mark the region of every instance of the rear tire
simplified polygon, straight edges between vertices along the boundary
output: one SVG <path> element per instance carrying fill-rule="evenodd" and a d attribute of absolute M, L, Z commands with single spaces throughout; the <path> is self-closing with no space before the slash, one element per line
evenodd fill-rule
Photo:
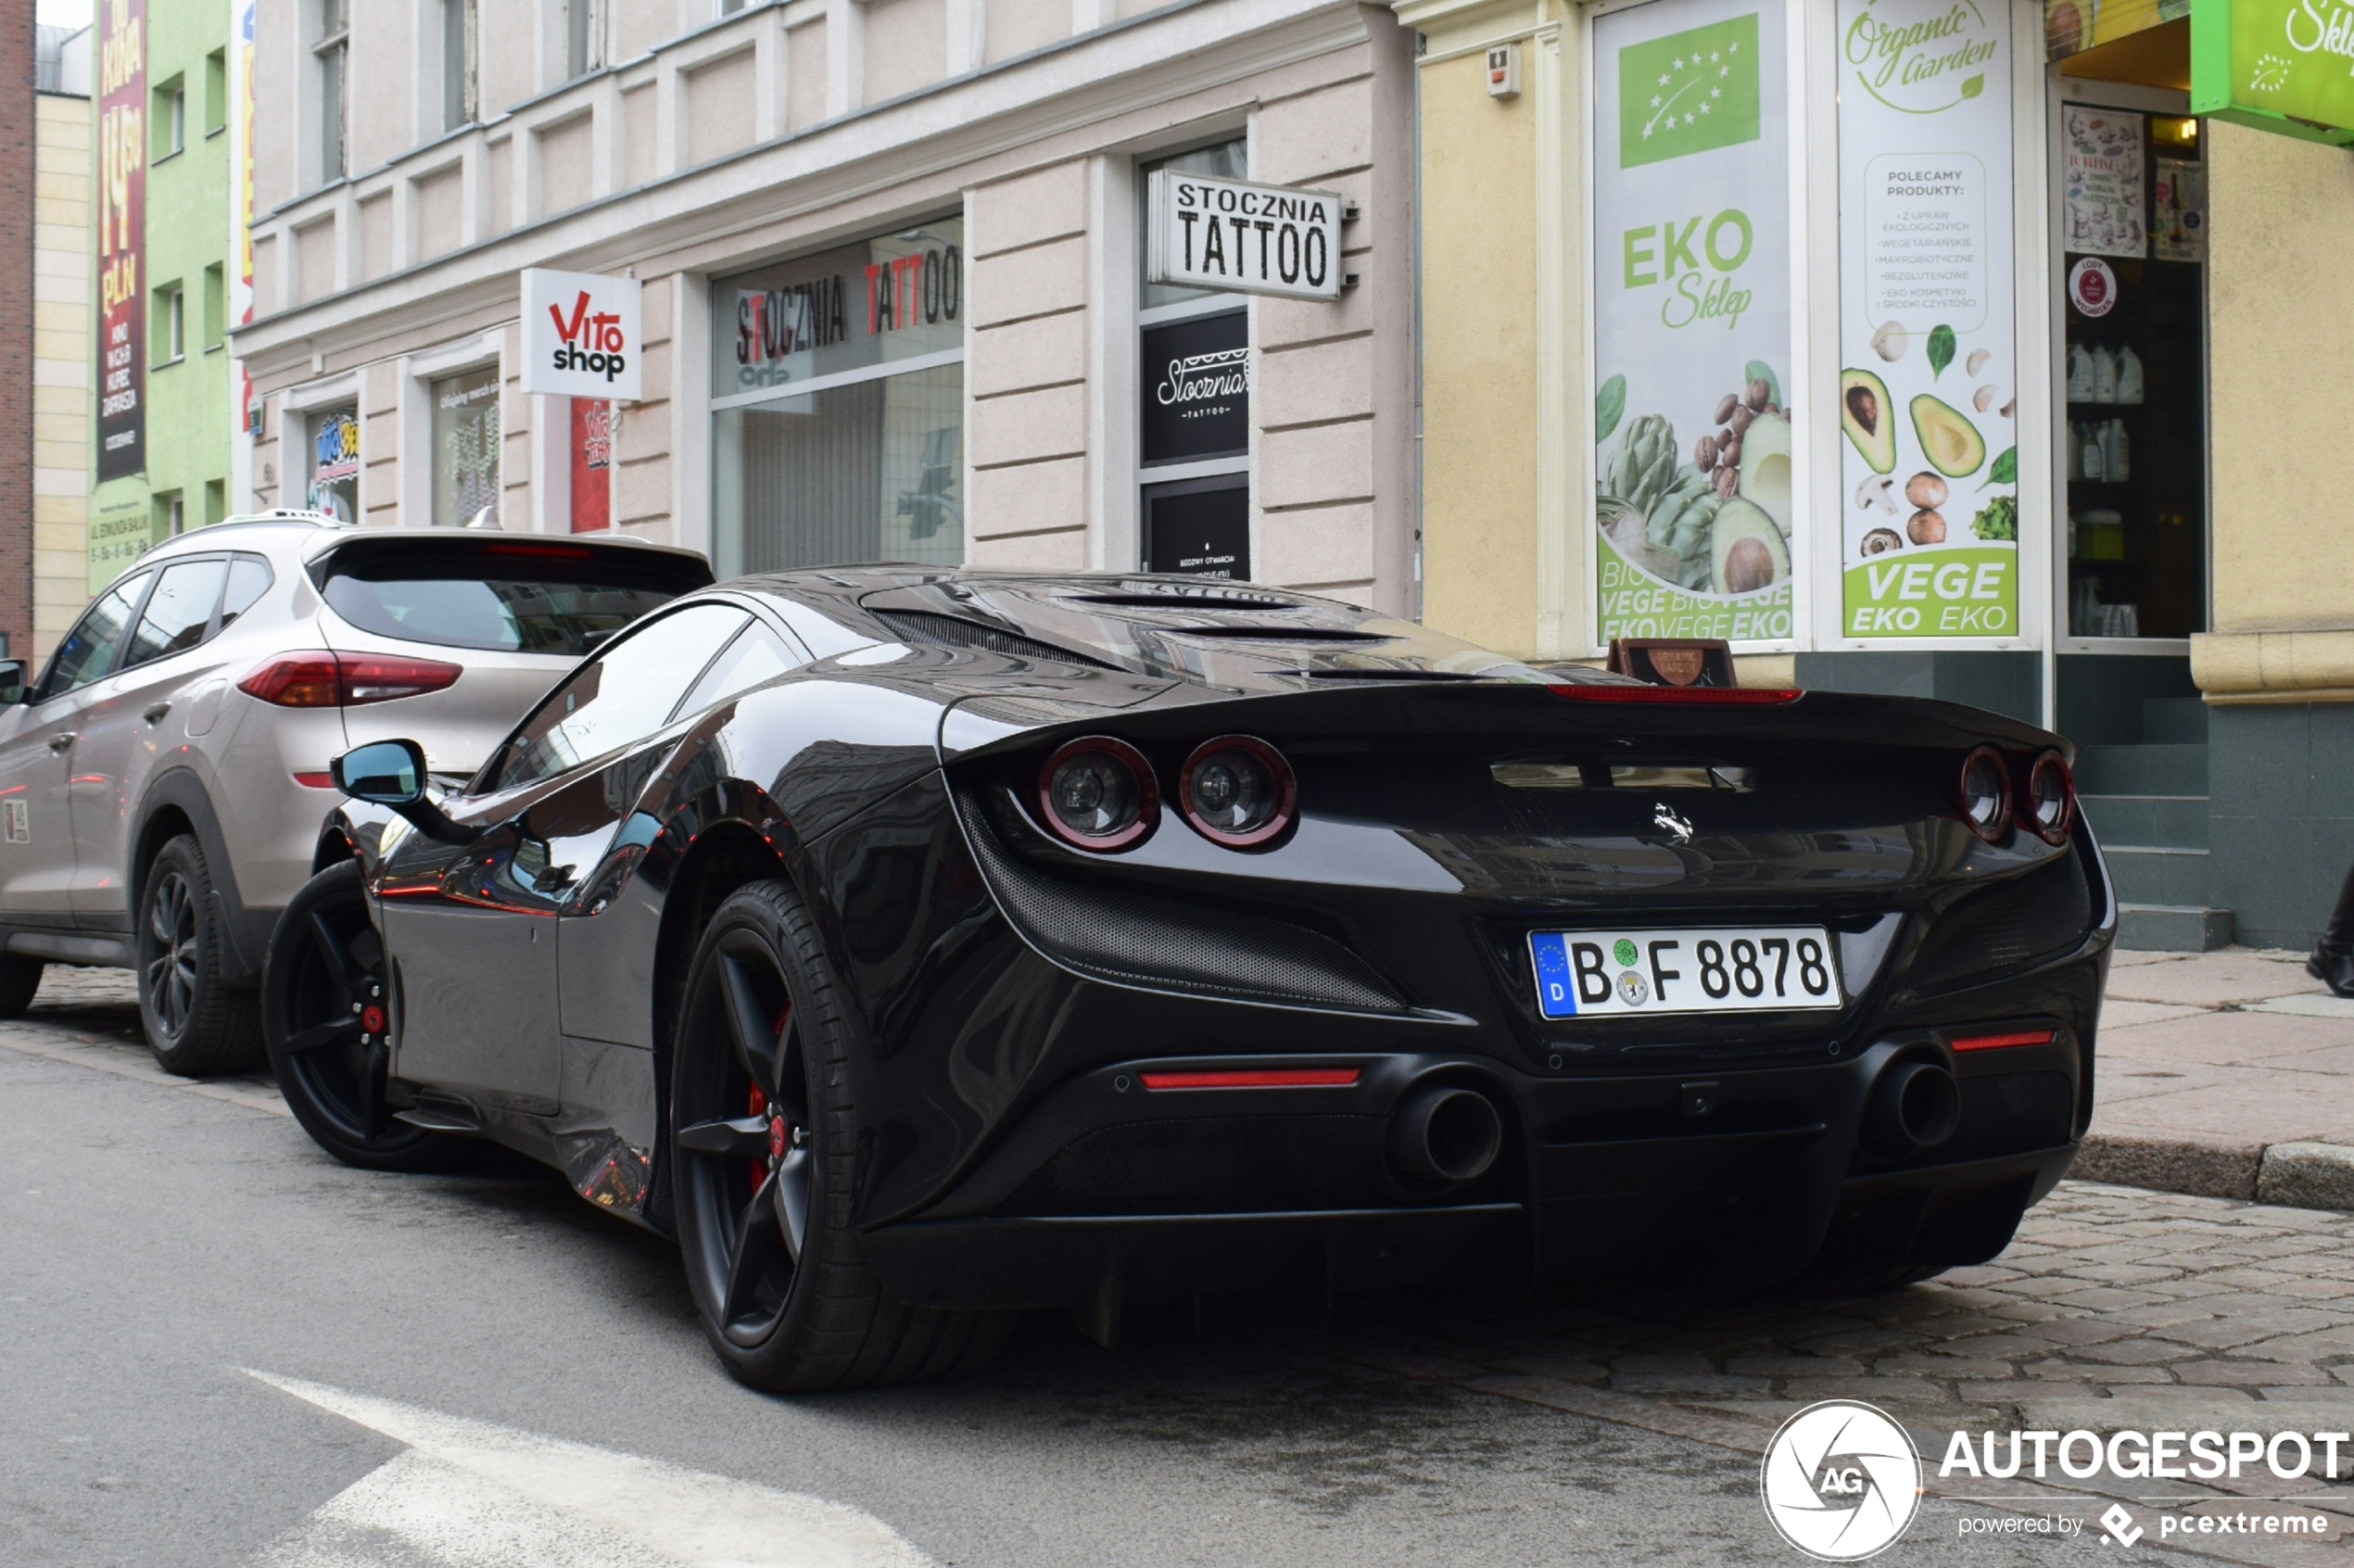
<path fill-rule="evenodd" d="M 15 955 L 0 955 L 0 1021 L 22 1017 L 38 990 L 45 966 L 44 960 Z"/>
<path fill-rule="evenodd" d="M 370 919 L 360 862 L 348 860 L 320 872 L 290 901 L 273 930 L 260 993 L 263 1034 L 272 1071 L 291 1112 L 317 1144 L 337 1160 L 362 1170 L 404 1171 L 441 1168 L 466 1142 L 396 1121 L 384 1095 L 389 1052 L 388 986 L 383 944 Z"/>
<path fill-rule="evenodd" d="M 149 1046 L 162 1069 L 179 1076 L 200 1077 L 256 1070 L 265 1062 L 254 992 L 229 988 L 221 975 L 225 933 L 220 926 L 213 884 L 202 849 L 194 836 L 183 834 L 165 842 L 144 877 L 133 931 L 142 1021 Z"/>
<path fill-rule="evenodd" d="M 937 1378 L 977 1367 L 996 1352 L 1011 1328 L 1011 1316 L 910 1308 L 890 1297 L 866 1262 L 849 1216 L 856 1122 L 850 1090 L 850 1033 L 815 926 L 790 885 L 774 879 L 744 886 L 721 904 L 701 938 L 682 1000 L 672 1056 L 670 1165 L 681 1255 L 706 1334 L 726 1368 L 742 1383 L 775 1393 L 838 1389 Z"/>

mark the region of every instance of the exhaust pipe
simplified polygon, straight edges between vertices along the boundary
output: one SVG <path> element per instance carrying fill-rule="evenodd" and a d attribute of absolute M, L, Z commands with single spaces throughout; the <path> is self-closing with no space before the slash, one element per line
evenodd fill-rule
<path fill-rule="evenodd" d="M 1888 1157 L 1898 1157 L 1943 1144 L 1958 1127 L 1961 1107 L 1958 1085 L 1951 1071 L 1937 1062 L 1915 1059 L 1894 1062 L 1875 1081 L 1866 1110 L 1864 1138 L 1870 1150 Z"/>
<path fill-rule="evenodd" d="M 1388 1150 L 1394 1167 L 1412 1178 L 1456 1186 L 1475 1180 L 1491 1170 L 1502 1148 L 1503 1127 L 1500 1115 L 1488 1097 L 1469 1089 L 1431 1084 L 1408 1094 L 1392 1117 Z"/>

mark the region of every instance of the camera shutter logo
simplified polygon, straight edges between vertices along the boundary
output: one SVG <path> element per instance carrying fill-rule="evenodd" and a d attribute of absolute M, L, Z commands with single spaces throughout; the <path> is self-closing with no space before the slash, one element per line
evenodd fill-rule
<path fill-rule="evenodd" d="M 1831 1400 L 1810 1406 L 1787 1421 L 1770 1442 L 1761 1471 L 1760 1494 L 1769 1521 L 1789 1544 L 1809 1556 L 1827 1562 L 1856 1562 L 1879 1553 L 1904 1535 L 1917 1510 L 1921 1480 L 1920 1460 L 1905 1430 L 1882 1410 L 1857 1401 Z"/>

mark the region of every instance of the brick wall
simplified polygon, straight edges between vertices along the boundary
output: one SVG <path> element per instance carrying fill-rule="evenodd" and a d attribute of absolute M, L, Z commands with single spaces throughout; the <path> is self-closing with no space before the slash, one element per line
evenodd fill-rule
<path fill-rule="evenodd" d="M 36 143 L 33 0 L 0 0 L 0 431 L 6 434 L 0 440 L 0 632 L 6 632 L 12 656 L 30 656 L 34 639 L 33 603 L 34 550 L 32 342 L 34 327 L 34 220 Z"/>

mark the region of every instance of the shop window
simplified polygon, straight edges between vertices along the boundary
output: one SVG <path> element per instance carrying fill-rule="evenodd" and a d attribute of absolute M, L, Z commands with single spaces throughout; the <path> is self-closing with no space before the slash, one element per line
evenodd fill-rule
<path fill-rule="evenodd" d="M 361 435 L 356 407 L 347 406 L 311 413 L 307 421 L 310 460 L 305 503 L 309 509 L 328 513 L 346 523 L 356 523 L 359 516 L 358 493 L 361 466 Z"/>
<path fill-rule="evenodd" d="M 463 526 L 488 512 L 495 521 L 500 499 L 501 383 L 497 366 L 488 366 L 433 381 L 429 387 L 432 408 L 433 493 L 432 524 L 437 526 Z"/>
<path fill-rule="evenodd" d="M 961 219 L 947 218 L 715 284 L 715 556 L 719 575 L 877 559 L 953 566 L 964 561 L 964 279 Z"/>
<path fill-rule="evenodd" d="M 159 493 L 152 498 L 152 537 L 158 542 L 180 536 L 185 529 L 186 521 L 184 497 L 179 491 Z"/>
<path fill-rule="evenodd" d="M 1140 280 L 1138 419 L 1140 555 L 1147 570 L 1245 579 L 1250 575 L 1250 402 L 1253 371 L 1245 299 L 1237 295 Z M 1138 192 L 1147 191 L 1153 172 L 1166 171 L 1238 180 L 1247 177 L 1247 143 L 1236 138 L 1139 167 Z M 1139 234 L 1148 226 L 1148 217 L 1140 213 Z"/>
<path fill-rule="evenodd" d="M 2062 105 L 2057 124 L 2066 171 L 2057 271 L 2064 291 L 2061 388 L 2067 419 L 2056 462 L 2066 481 L 2067 631 L 2075 639 L 2182 639 L 2205 629 L 2207 520 L 2204 356 L 2205 171 L 2196 120 L 2071 101 Z"/>

